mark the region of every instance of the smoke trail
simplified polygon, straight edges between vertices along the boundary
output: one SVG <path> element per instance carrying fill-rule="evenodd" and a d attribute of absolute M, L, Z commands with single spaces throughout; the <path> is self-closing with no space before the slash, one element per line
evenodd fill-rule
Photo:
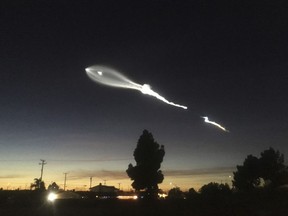
<path fill-rule="evenodd" d="M 229 131 L 219 124 L 215 122 L 209 120 L 208 117 L 202 117 L 206 123 L 208 123 L 216 126 L 226 132 L 230 132 Z"/>
<path fill-rule="evenodd" d="M 168 100 L 151 89 L 150 85 L 147 84 L 141 85 L 130 80 L 126 77 L 120 73 L 110 68 L 105 67 L 96 65 L 96 66 L 89 67 L 85 69 L 88 76 L 93 80 L 99 83 L 110 86 L 115 87 L 132 89 L 140 91 L 141 93 L 149 95 L 154 97 L 168 104 L 173 106 L 178 107 L 185 109 L 187 109 L 187 106 L 185 106 L 168 101 Z"/>

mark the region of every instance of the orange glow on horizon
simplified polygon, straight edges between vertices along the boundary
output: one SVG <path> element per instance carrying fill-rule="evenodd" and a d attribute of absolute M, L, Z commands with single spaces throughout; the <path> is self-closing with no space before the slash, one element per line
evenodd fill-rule
<path fill-rule="evenodd" d="M 165 176 L 163 183 L 159 184 L 159 188 L 166 192 L 167 192 L 175 186 L 179 187 L 182 191 L 187 191 L 191 188 L 197 190 L 205 184 L 212 182 L 227 183 L 231 186 L 231 182 L 232 178 L 227 175 L 221 175 L 209 174 L 211 175 L 187 176 Z M 0 178 L 0 187 L 4 190 L 30 190 L 30 186 L 35 179 L 32 177 L 18 178 Z M 127 176 L 127 179 L 109 179 L 105 181 L 95 177 L 93 180 L 92 187 L 100 184 L 105 185 L 112 186 L 123 191 L 134 191 L 131 185 L 131 181 Z M 68 174 L 66 182 L 66 190 L 85 191 L 89 191 L 90 183 L 90 177 L 79 179 L 70 179 Z M 51 183 L 55 182 L 62 190 L 64 186 L 64 176 L 55 175 L 55 176 L 44 177 L 43 180 L 45 183 L 46 189 Z M 169 184 L 173 181 L 173 185 Z"/>

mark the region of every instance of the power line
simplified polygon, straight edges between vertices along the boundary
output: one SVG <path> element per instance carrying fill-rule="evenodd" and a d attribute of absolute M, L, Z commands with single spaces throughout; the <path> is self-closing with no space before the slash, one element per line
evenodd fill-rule
<path fill-rule="evenodd" d="M 131 158 L 117 158 L 115 159 L 66 159 L 68 160 L 62 159 L 49 159 L 50 162 L 99 162 L 116 161 L 125 161 L 134 160 Z M 1 162 L 31 162 L 39 160 L 37 159 L 5 159 L 0 159 Z"/>
<path fill-rule="evenodd" d="M 49 161 L 58 162 L 100 162 L 115 161 L 125 161 L 132 160 L 131 158 L 127 159 L 129 158 L 121 158 L 117 159 L 66 159 L 68 160 L 60 159 L 52 159 L 50 160 L 49 158 Z"/>

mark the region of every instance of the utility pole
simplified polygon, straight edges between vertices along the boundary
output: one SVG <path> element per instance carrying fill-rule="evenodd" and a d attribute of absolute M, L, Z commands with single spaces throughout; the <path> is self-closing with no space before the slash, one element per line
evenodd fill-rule
<path fill-rule="evenodd" d="M 38 164 L 41 165 L 41 173 L 39 181 L 38 185 L 39 183 L 38 187 L 40 190 L 42 180 L 43 174 L 44 165 L 48 164 L 44 161 L 46 160 L 40 159 L 41 163 Z"/>
<path fill-rule="evenodd" d="M 64 191 L 66 190 L 66 186 L 67 174 L 69 173 L 64 173 Z"/>
<path fill-rule="evenodd" d="M 120 191 L 121 183 L 118 183 L 119 187 L 119 189 Z"/>
<path fill-rule="evenodd" d="M 90 177 L 90 188 L 88 189 L 91 189 L 92 185 L 92 177 Z"/>
<path fill-rule="evenodd" d="M 46 160 L 40 159 L 41 163 L 38 164 L 41 165 L 41 170 L 40 181 L 41 183 L 43 175 L 43 171 L 44 165 L 48 164 L 44 161 Z"/>

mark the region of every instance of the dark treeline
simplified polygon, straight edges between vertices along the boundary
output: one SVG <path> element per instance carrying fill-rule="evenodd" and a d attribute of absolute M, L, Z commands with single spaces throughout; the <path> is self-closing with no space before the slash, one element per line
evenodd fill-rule
<path fill-rule="evenodd" d="M 131 215 L 142 216 L 153 215 L 158 216 L 177 215 L 206 216 L 210 215 L 216 216 L 221 215 L 245 216 L 249 215 L 258 216 L 288 216 L 288 193 L 281 191 L 272 191 L 256 190 L 252 192 L 241 192 L 225 194 L 218 193 L 206 195 L 199 193 L 189 196 L 185 199 L 165 199 L 149 200 L 145 199 L 131 200 L 105 199 L 94 199 L 96 198 L 58 200 L 52 203 L 47 201 L 44 195 L 48 192 L 43 192 L 27 190 L 28 191 L 0 191 L 0 197 L 3 198 L 3 195 L 6 193 L 5 197 L 9 196 L 9 199 L 0 199 L 0 215 L 45 216 L 51 215 L 55 216 L 94 215 Z"/>
<path fill-rule="evenodd" d="M 133 182 L 132 185 L 138 195 L 138 200 L 121 200 L 117 199 L 117 194 L 101 194 L 90 191 L 75 192 L 67 193 L 75 198 L 69 198 L 59 199 L 52 202 L 46 199 L 50 192 L 58 193 L 63 192 L 55 182 L 51 184 L 46 188 L 44 183 L 41 178 L 35 178 L 31 186 L 31 190 L 15 190 L 17 191 L 0 190 L 0 215 L 27 215 L 31 216 L 36 215 L 62 215 L 77 215 L 81 214 L 90 215 L 134 215 L 138 216 L 147 215 L 188 215 L 195 216 L 222 215 L 245 216 L 249 215 L 258 216 L 288 216 L 288 169 L 284 162 L 284 155 L 272 148 L 267 149 L 260 153 L 260 157 L 249 155 L 245 158 L 243 164 L 236 167 L 236 171 L 233 173 L 232 188 L 227 184 L 212 182 L 204 185 L 197 191 L 193 188 L 183 192 L 179 187 L 175 187 L 168 192 L 168 197 L 164 199 L 157 196 L 159 192 L 158 184 L 162 183 L 164 176 L 160 169 L 165 153 L 164 146 L 157 143 L 150 132 L 144 130 L 138 141 L 134 154 L 136 165 L 129 164 L 128 168 L 126 172 Z"/>

